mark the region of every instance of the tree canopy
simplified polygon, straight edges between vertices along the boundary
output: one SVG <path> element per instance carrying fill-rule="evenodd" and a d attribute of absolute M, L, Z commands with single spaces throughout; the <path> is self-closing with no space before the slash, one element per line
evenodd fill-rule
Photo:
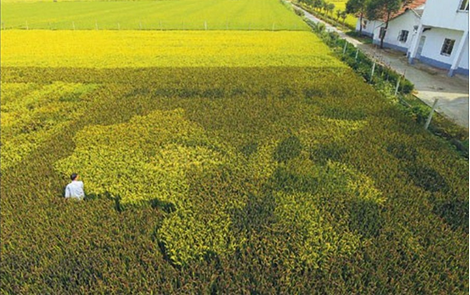
<path fill-rule="evenodd" d="M 359 13 L 360 25 L 360 34 L 362 34 L 362 26 L 364 14 L 367 3 L 368 0 L 349 0 L 346 4 L 346 13 L 350 14 L 354 14 Z"/>
<path fill-rule="evenodd" d="M 383 44 L 386 33 L 388 28 L 389 22 L 393 14 L 399 11 L 408 1 L 406 0 L 367 0 L 365 8 L 365 13 L 366 17 L 370 20 L 375 20 L 379 19 L 384 20 L 385 26 L 381 28 L 380 37 L 380 48 L 383 48 Z"/>

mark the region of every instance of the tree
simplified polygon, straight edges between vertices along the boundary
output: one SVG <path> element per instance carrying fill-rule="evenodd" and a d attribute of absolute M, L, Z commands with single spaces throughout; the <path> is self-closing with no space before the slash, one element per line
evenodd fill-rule
<path fill-rule="evenodd" d="M 392 15 L 400 10 L 407 1 L 405 0 L 368 0 L 366 7 L 366 17 L 370 20 L 382 19 L 385 23 L 385 27 L 380 28 L 380 48 L 383 48 L 383 44 L 390 20 Z"/>
<path fill-rule="evenodd" d="M 319 10 L 323 7 L 323 5 L 324 1 L 322 0 L 313 0 L 313 7 Z"/>
<path fill-rule="evenodd" d="M 363 17 L 364 17 L 365 10 L 367 3 L 368 0 L 349 0 L 346 4 L 346 12 L 350 14 L 354 14 L 359 13 L 360 29 L 359 31 L 362 36 Z"/>
<path fill-rule="evenodd" d="M 322 12 L 324 12 L 328 10 L 328 3 L 324 1 L 322 4 L 322 8 L 321 6 L 322 9 Z"/>
<path fill-rule="evenodd" d="M 341 10 L 337 10 L 336 13 L 337 20 L 338 22 L 341 15 Z"/>
<path fill-rule="evenodd" d="M 345 25 L 345 21 L 347 17 L 347 15 L 346 11 L 342 11 L 340 17 L 341 15 L 341 17 L 343 21 L 343 27 Z"/>
<path fill-rule="evenodd" d="M 333 3 L 328 3 L 327 6 L 327 10 L 330 15 L 333 13 L 335 6 Z"/>

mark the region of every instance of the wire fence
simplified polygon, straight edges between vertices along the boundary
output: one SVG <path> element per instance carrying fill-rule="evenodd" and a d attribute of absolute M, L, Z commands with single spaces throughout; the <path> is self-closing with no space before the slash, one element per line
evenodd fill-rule
<path fill-rule="evenodd" d="M 335 52 L 338 57 L 366 80 L 369 84 L 374 84 L 386 82 L 394 86 L 394 95 L 399 97 L 399 94 L 408 94 L 412 92 L 414 88 L 413 83 L 406 79 L 406 72 L 400 73 L 396 72 L 391 66 L 392 65 L 377 57 L 372 58 L 367 54 L 362 51 L 346 40 L 341 38 L 336 32 L 327 32 L 323 24 L 317 24 L 307 20 L 306 21 L 327 45 Z"/>
<path fill-rule="evenodd" d="M 256 21 L 250 22 L 244 22 L 228 20 L 215 22 L 211 22 L 207 20 L 201 21 L 189 21 L 185 20 L 179 21 L 157 20 L 143 20 L 131 22 L 127 21 L 123 22 L 96 21 L 68 21 L 32 23 L 26 20 L 22 23 L 15 22 L 11 24 L 4 22 L 1 23 L 1 30 L 147 30 L 156 31 L 179 30 L 217 30 L 268 31 L 307 31 L 308 27 L 296 21 L 291 23 L 281 22 L 267 22 L 261 23 Z"/>

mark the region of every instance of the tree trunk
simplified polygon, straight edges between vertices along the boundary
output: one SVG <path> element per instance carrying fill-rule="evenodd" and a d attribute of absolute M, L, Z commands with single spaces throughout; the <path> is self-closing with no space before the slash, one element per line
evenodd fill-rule
<path fill-rule="evenodd" d="M 383 45 L 385 36 L 386 35 L 389 23 L 389 20 L 391 15 L 391 11 L 388 11 L 387 14 L 386 22 L 383 34 L 381 34 L 380 43 L 380 48 L 383 49 Z"/>
<path fill-rule="evenodd" d="M 360 16 L 360 30 L 359 32 L 362 37 L 363 22 L 363 12 L 361 9 Z"/>

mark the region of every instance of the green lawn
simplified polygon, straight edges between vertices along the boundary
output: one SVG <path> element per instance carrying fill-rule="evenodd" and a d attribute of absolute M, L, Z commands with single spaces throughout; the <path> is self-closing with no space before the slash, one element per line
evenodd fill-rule
<path fill-rule="evenodd" d="M 7 29 L 15 28 L 26 29 L 58 29 L 62 30 L 103 29 L 142 29 L 203 30 L 207 29 L 232 30 L 308 30 L 307 26 L 288 8 L 279 1 L 273 0 L 259 0 L 255 1 L 241 0 L 174 0 L 168 1 L 73 2 L 10 2 L 2 3 L 2 26 Z"/>

